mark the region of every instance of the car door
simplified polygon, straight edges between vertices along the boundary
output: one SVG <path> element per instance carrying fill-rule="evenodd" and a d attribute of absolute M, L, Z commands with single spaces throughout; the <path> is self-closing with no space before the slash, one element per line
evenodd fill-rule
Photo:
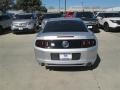
<path fill-rule="evenodd" d="M 5 15 L 5 20 L 7 28 L 8 27 L 10 27 L 12 23 L 12 19 L 9 17 L 11 16 Z"/>

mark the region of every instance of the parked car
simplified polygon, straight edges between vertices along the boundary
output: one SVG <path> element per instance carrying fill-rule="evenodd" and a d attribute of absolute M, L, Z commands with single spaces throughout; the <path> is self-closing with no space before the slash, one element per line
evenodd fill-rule
<path fill-rule="evenodd" d="M 76 18 L 58 18 L 54 19 L 48 19 L 48 20 L 44 22 L 43 20 L 42 25 L 41 29 L 42 29 L 38 34 L 35 40 L 34 48 L 35 52 L 35 55 L 37 60 L 39 64 L 44 65 L 48 67 L 49 66 L 91 66 L 95 63 L 97 56 L 97 49 L 98 47 L 97 40 L 94 34 L 89 30 L 88 29 L 85 25 L 80 19 Z"/>
<path fill-rule="evenodd" d="M 11 26 L 11 29 L 13 33 L 27 32 L 36 32 L 36 31 L 38 24 L 37 20 L 36 19 L 32 13 L 22 13 L 20 14 L 16 14 L 14 17 L 14 19 Z"/>
<path fill-rule="evenodd" d="M 115 30 L 120 29 L 120 13 L 118 12 L 99 12 L 96 17 L 97 17 L 99 24 L 99 26 L 103 26 L 103 27 L 106 32 L 110 31 L 114 31 Z"/>
<path fill-rule="evenodd" d="M 43 19 L 56 18 L 62 17 L 62 13 L 44 13 L 46 14 L 42 14 L 41 19 L 41 23 Z"/>
<path fill-rule="evenodd" d="M 68 11 L 66 12 L 64 17 L 73 17 L 74 13 L 75 12 L 70 11 Z"/>
<path fill-rule="evenodd" d="M 43 19 L 56 18 L 62 17 L 62 14 L 60 13 L 45 13 L 47 14 L 43 14 Z"/>
<path fill-rule="evenodd" d="M 37 13 L 36 15 L 38 22 L 39 25 L 41 25 L 42 19 L 42 13 Z"/>
<path fill-rule="evenodd" d="M 98 23 L 97 20 L 92 12 L 75 12 L 74 15 L 74 17 L 82 19 L 89 29 L 93 31 L 97 31 L 98 29 L 97 25 L 98 27 Z"/>
<path fill-rule="evenodd" d="M 14 16 L 14 15 L 22 13 L 25 13 L 25 11 L 21 10 L 7 10 L 6 12 L 12 19 Z"/>
<path fill-rule="evenodd" d="M 12 21 L 12 20 L 9 15 L 5 14 L 1 14 L 0 17 L 0 33 L 2 33 L 6 30 L 10 29 L 10 28 Z"/>

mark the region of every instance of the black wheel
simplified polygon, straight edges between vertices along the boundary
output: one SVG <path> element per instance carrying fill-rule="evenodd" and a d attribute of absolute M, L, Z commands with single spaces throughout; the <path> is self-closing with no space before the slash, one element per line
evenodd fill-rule
<path fill-rule="evenodd" d="M 46 64 L 42 63 L 39 63 L 39 65 L 44 66 Z"/>
<path fill-rule="evenodd" d="M 4 33 L 3 32 L 3 29 L 1 25 L 0 27 L 0 34 Z"/>
<path fill-rule="evenodd" d="M 97 24 L 99 25 L 97 25 L 99 29 L 103 29 L 104 26 L 99 23 Z"/>
<path fill-rule="evenodd" d="M 111 31 L 110 30 L 108 23 L 105 23 L 104 26 L 104 30 L 107 32 Z"/>
<path fill-rule="evenodd" d="M 49 66 L 45 66 L 46 69 L 50 71 L 53 71 L 53 67 Z"/>
<path fill-rule="evenodd" d="M 33 32 L 36 33 L 37 31 L 37 27 L 38 26 L 34 25 Z"/>
<path fill-rule="evenodd" d="M 13 34 L 17 34 L 17 32 L 12 31 Z"/>
<path fill-rule="evenodd" d="M 101 28 L 101 26 L 98 22 L 97 27 L 100 28 Z"/>
<path fill-rule="evenodd" d="M 45 66 L 46 70 L 47 69 L 51 68 L 49 66 Z"/>

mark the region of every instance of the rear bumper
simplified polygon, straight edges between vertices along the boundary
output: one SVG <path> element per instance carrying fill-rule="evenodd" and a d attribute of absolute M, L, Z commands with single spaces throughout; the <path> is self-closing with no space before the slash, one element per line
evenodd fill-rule
<path fill-rule="evenodd" d="M 32 29 L 24 28 L 23 30 L 16 29 L 12 30 L 13 33 L 17 33 L 30 32 L 34 32 L 36 30 Z"/>
<path fill-rule="evenodd" d="M 74 49 L 66 50 L 68 49 L 64 50 L 56 50 L 58 49 L 54 50 L 56 49 L 52 50 L 43 50 L 36 47 L 35 48 L 35 55 L 36 59 L 39 63 L 43 63 L 47 66 L 87 66 L 89 64 L 94 64 L 95 60 L 96 62 L 97 54 L 97 46 L 93 47 L 88 49 L 89 48 L 83 49 Z M 70 54 L 76 53 L 80 53 L 80 58 L 77 60 L 59 60 L 61 59 L 57 60 L 51 60 L 51 53 L 60 53 L 58 54 L 65 53 L 72 53 Z"/>

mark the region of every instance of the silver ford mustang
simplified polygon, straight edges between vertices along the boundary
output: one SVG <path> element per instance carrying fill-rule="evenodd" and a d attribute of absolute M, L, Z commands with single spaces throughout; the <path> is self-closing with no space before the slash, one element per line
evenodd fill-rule
<path fill-rule="evenodd" d="M 50 19 L 43 21 L 41 27 L 42 25 L 41 30 L 38 34 L 35 40 L 34 48 L 35 52 L 35 56 L 39 64 L 41 64 L 42 66 L 46 65 L 44 66 L 91 66 L 95 63 L 97 56 L 97 49 L 98 47 L 97 40 L 94 34 L 89 30 L 88 29 L 82 21 L 82 20 L 75 18 L 57 18 L 55 19 Z"/>

